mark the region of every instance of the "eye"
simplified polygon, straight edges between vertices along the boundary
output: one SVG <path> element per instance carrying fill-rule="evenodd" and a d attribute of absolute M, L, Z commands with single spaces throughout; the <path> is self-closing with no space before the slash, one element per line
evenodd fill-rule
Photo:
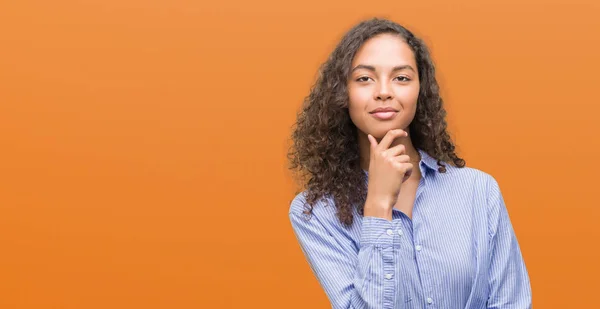
<path fill-rule="evenodd" d="M 395 78 L 398 79 L 403 82 L 406 82 L 411 80 L 411 79 L 405 76 L 399 76 Z"/>
<path fill-rule="evenodd" d="M 356 81 L 361 82 L 365 82 L 369 80 L 371 78 L 367 76 L 361 76 L 363 77 L 358 77 L 360 78 L 356 79 Z"/>

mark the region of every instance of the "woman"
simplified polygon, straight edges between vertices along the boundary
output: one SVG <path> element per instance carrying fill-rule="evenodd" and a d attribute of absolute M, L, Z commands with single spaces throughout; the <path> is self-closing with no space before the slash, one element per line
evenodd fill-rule
<path fill-rule="evenodd" d="M 289 216 L 296 236 L 306 258 L 334 308 L 513 308 L 531 308 L 531 291 L 528 273 L 497 182 L 490 174 L 465 166 L 465 161 L 458 157 L 448 132 L 433 63 L 425 44 L 405 28 L 388 20 L 376 18 L 359 23 L 346 34 L 321 69 L 319 77 L 299 114 L 293 134 L 293 145 L 289 154 L 292 169 L 298 171 L 306 182 L 306 190 L 296 196 L 290 205 Z"/>

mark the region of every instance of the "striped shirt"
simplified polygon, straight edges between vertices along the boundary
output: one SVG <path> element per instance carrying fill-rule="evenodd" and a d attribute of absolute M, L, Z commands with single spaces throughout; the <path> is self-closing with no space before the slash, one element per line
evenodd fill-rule
<path fill-rule="evenodd" d="M 354 209 L 355 220 L 351 227 L 344 227 L 337 218 L 331 197 L 323 197 L 315 205 L 311 216 L 304 215 L 306 191 L 298 194 L 290 205 L 289 216 L 295 234 L 304 255 L 314 274 L 324 290 L 334 309 L 365 308 L 484 309 L 518 309 L 531 308 L 532 297 L 529 277 L 498 183 L 491 175 L 470 167 L 458 168 L 447 164 L 447 173 L 438 173 L 436 160 L 418 148 L 421 158 L 419 165 L 422 175 L 416 194 L 412 220 L 399 210 L 393 209 L 392 221 L 375 217 L 363 217 Z"/>

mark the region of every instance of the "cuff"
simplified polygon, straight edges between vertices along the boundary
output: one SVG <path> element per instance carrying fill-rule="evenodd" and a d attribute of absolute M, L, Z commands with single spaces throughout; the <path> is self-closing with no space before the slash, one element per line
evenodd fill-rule
<path fill-rule="evenodd" d="M 392 222 L 384 218 L 365 216 L 362 220 L 361 246 L 375 245 L 386 246 L 392 246 L 394 238 L 393 227 Z"/>

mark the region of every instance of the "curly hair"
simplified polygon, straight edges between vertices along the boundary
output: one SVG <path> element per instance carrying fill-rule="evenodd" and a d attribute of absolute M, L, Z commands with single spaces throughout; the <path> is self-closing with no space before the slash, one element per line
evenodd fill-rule
<path fill-rule="evenodd" d="M 465 167 L 465 161 L 456 155 L 454 145 L 447 131 L 446 115 L 435 74 L 435 68 L 428 49 L 421 39 L 402 26 L 389 20 L 378 18 L 373 18 L 359 23 L 347 32 L 319 70 L 319 75 L 297 116 L 292 133 L 293 142 L 287 154 L 291 170 L 297 172 L 306 188 L 306 205 L 305 214 L 310 215 L 317 200 L 326 196 L 332 197 L 336 207 L 338 220 L 346 226 L 353 225 L 353 206 L 362 216 L 367 193 L 367 177 L 360 165 L 358 138 L 358 129 L 351 120 L 348 108 L 349 100 L 347 84 L 353 58 L 361 46 L 369 39 L 377 35 L 385 33 L 398 35 L 409 45 L 415 56 L 420 83 L 415 117 L 409 126 L 411 141 L 415 147 L 421 149 L 437 160 L 438 172 L 446 173 L 445 161 L 457 167 Z"/>

